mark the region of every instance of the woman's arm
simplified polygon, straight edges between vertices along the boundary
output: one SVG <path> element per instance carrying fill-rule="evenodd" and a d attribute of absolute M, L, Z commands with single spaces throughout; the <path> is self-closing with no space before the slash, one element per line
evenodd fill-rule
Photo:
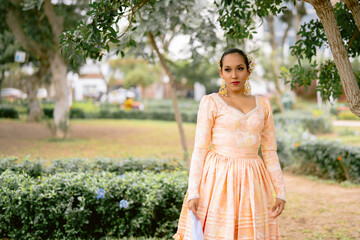
<path fill-rule="evenodd" d="M 286 194 L 285 185 L 281 168 L 277 152 L 277 146 L 273 116 L 271 105 L 269 99 L 265 98 L 265 106 L 266 112 L 264 121 L 265 121 L 263 130 L 261 136 L 261 149 L 264 162 L 268 171 L 270 175 L 271 180 L 276 192 L 276 198 L 283 199 L 286 203 Z"/>
<path fill-rule="evenodd" d="M 195 198 L 199 198 L 199 186 L 202 174 L 205 158 L 208 151 L 211 140 L 211 136 L 212 128 L 214 124 L 217 110 L 215 103 L 213 99 L 210 95 L 206 95 L 201 99 L 197 116 L 197 121 L 196 128 L 194 149 L 192 155 L 189 174 L 188 189 L 188 201 Z"/>

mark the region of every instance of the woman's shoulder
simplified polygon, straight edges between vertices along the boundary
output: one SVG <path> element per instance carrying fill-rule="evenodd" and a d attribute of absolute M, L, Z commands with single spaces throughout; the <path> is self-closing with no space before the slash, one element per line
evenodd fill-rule
<path fill-rule="evenodd" d="M 215 94 L 218 94 L 216 93 L 209 93 L 211 94 L 206 94 L 201 98 L 200 103 L 200 107 L 205 108 L 207 108 L 209 110 L 215 110 L 217 111 L 218 106 L 218 102 L 217 102 Z"/>
<path fill-rule="evenodd" d="M 216 103 L 216 96 L 214 96 L 218 94 L 215 92 L 216 93 L 212 93 L 206 94 L 202 97 L 200 101 L 210 101 Z"/>
<path fill-rule="evenodd" d="M 257 95 L 259 102 L 260 106 L 265 107 L 265 108 L 268 107 L 269 103 L 270 105 L 270 101 L 269 97 L 261 95 Z"/>

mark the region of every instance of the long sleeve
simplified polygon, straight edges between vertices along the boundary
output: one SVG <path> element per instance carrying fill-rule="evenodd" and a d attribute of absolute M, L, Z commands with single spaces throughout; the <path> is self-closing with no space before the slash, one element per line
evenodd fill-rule
<path fill-rule="evenodd" d="M 286 202 L 286 194 L 285 185 L 281 168 L 277 152 L 277 145 L 275 131 L 275 127 L 273 117 L 272 108 L 269 99 L 265 98 L 265 117 L 264 121 L 265 121 L 263 130 L 261 136 L 261 150 L 265 165 L 270 175 L 271 180 L 276 192 L 276 198 L 282 199 Z"/>
<path fill-rule="evenodd" d="M 204 163 L 206 155 L 208 152 L 211 141 L 212 131 L 213 124 L 214 124 L 217 111 L 215 103 L 213 98 L 209 95 L 205 95 L 201 99 L 197 116 L 197 120 L 195 138 L 194 148 L 191 159 L 189 175 L 188 186 L 188 201 L 195 198 L 199 198 L 199 186 L 203 170 Z"/>

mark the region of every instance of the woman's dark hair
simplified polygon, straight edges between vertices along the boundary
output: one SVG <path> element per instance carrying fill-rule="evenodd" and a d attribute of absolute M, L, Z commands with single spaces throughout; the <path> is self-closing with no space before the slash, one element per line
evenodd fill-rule
<path fill-rule="evenodd" d="M 247 70 L 249 69 L 249 61 L 247 55 L 244 53 L 245 52 L 237 48 L 231 48 L 227 50 L 222 54 L 222 55 L 219 62 L 220 68 L 221 70 L 223 66 L 223 59 L 226 55 L 230 54 L 237 53 L 243 56 L 244 57 Z"/>

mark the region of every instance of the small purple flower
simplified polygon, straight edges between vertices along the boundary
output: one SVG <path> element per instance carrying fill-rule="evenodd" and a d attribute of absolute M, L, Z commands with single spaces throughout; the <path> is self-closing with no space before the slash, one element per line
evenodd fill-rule
<path fill-rule="evenodd" d="M 119 202 L 119 207 L 122 208 L 128 208 L 129 204 L 130 203 L 126 200 L 124 199 Z"/>
<path fill-rule="evenodd" d="M 137 186 L 137 183 L 134 182 L 133 185 L 136 186 Z"/>
<path fill-rule="evenodd" d="M 126 178 L 126 174 L 125 173 L 119 176 L 121 179 Z"/>
<path fill-rule="evenodd" d="M 97 196 L 96 197 L 97 199 L 104 198 L 105 194 L 105 190 L 103 189 L 99 189 L 97 192 Z"/>

